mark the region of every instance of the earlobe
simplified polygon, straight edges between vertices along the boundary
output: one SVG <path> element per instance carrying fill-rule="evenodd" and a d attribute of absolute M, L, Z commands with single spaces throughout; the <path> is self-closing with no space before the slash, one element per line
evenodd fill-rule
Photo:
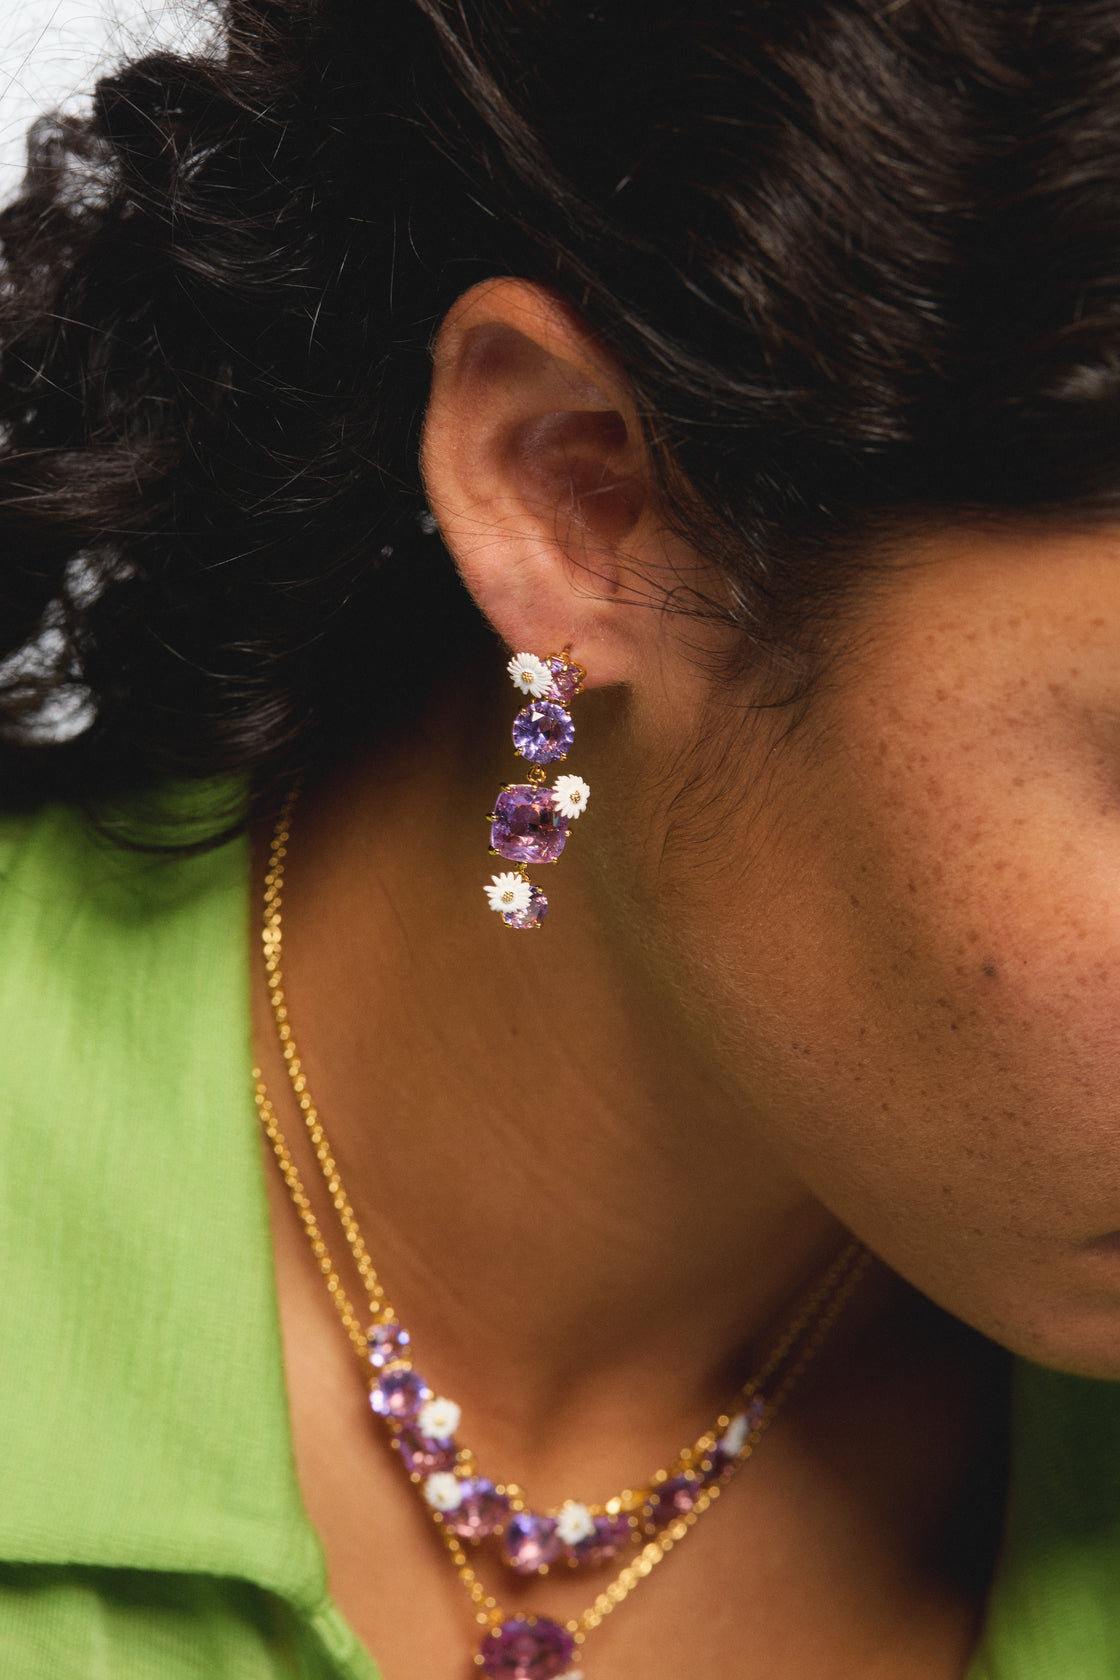
<path fill-rule="evenodd" d="M 620 581 L 639 564 L 640 531 L 649 503 L 640 430 L 623 380 L 597 353 L 566 307 L 529 283 L 503 280 L 476 286 L 450 312 L 435 345 L 432 392 L 425 424 L 423 465 L 426 487 L 443 536 L 480 607 L 511 648 L 573 646 L 587 654 L 594 645 L 593 683 L 626 680 L 634 655 L 635 613 L 648 620 L 648 612 L 619 599 Z"/>

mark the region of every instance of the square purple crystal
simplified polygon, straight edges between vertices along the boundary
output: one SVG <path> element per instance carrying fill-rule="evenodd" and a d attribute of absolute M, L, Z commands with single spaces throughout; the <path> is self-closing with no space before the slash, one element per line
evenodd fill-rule
<path fill-rule="evenodd" d="M 564 849 L 569 821 L 556 810 L 551 789 L 527 784 L 516 784 L 501 790 L 495 805 L 491 833 L 491 847 L 497 854 L 514 861 L 536 863 L 555 861 Z"/>
<path fill-rule="evenodd" d="M 553 677 L 546 698 L 566 707 L 580 691 L 580 680 L 575 667 L 565 666 L 563 659 L 552 658 L 546 662 Z"/>

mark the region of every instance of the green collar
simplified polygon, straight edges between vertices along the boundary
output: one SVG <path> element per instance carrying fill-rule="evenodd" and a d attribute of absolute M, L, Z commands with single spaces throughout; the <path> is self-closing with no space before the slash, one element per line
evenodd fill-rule
<path fill-rule="evenodd" d="M 327 1596 L 321 1548 L 303 1509 L 293 1464 L 258 1136 L 251 1095 L 247 959 L 247 854 L 243 841 L 202 857 L 168 862 L 95 844 L 81 819 L 55 809 L 24 825 L 6 825 L 0 853 L 0 1019 L 5 1043 L 0 1164 L 0 1330 L 0 1400 L 5 1458 L 0 1516 L 0 1556 L 12 1560 L 204 1572 L 253 1580 L 310 1612 Z"/>

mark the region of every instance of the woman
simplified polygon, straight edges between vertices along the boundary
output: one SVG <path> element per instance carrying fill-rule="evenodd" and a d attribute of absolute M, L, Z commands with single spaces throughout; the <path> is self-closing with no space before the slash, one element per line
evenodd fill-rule
<path fill-rule="evenodd" d="M 1103 1680 L 1119 1669 L 1120 1118 L 1115 1097 L 1120 215 L 1120 17 L 1098 0 L 1030 10 L 974 0 L 614 7 L 432 0 L 231 1 L 208 59 L 149 58 L 101 84 L 91 122 L 38 131 L 24 196 L 4 212 L 4 783 L 0 964 L 5 1043 L 3 1668 L 24 1676 L 459 1676 Z"/>

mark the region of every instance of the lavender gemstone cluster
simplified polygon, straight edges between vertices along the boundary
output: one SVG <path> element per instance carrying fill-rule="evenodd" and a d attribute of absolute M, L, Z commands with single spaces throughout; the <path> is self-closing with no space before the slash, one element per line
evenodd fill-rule
<path fill-rule="evenodd" d="M 592 1532 L 570 1545 L 561 1538 L 555 1518 L 526 1511 L 513 1511 L 508 1497 L 486 1478 L 461 1475 L 453 1484 L 459 1503 L 439 1511 L 440 1521 L 462 1539 L 475 1542 L 501 1533 L 506 1564 L 520 1574 L 534 1574 L 561 1560 L 574 1564 L 595 1564 L 609 1560 L 633 1539 L 634 1530 L 626 1515 L 602 1515 L 593 1519 Z M 408 1333 L 393 1321 L 384 1321 L 369 1332 L 370 1361 L 379 1375 L 370 1390 L 370 1408 L 393 1428 L 396 1446 L 409 1475 L 420 1481 L 454 1471 L 460 1452 L 453 1438 L 439 1440 L 422 1434 L 418 1421 L 433 1392 L 407 1359 Z"/>
<path fill-rule="evenodd" d="M 579 672 L 561 659 L 553 657 L 545 661 L 552 680 L 545 694 L 532 700 L 516 716 L 512 731 L 514 748 L 518 754 L 532 763 L 540 765 L 561 761 L 570 750 L 574 740 L 575 729 L 568 707 L 580 688 Z"/>
<path fill-rule="evenodd" d="M 391 1426 L 401 1459 L 412 1478 L 423 1483 L 441 1522 L 460 1538 L 474 1543 L 500 1534 L 504 1562 L 522 1576 L 544 1572 L 557 1563 L 594 1566 L 611 1560 L 643 1533 L 656 1534 L 689 1513 L 706 1490 L 730 1475 L 765 1416 L 765 1404 L 757 1395 L 731 1421 L 726 1431 L 695 1466 L 664 1478 L 648 1494 L 634 1520 L 624 1511 L 606 1511 L 594 1516 L 579 1507 L 588 1532 L 564 1538 L 558 1518 L 512 1507 L 509 1497 L 488 1479 L 459 1472 L 460 1451 L 453 1437 L 436 1438 L 421 1431 L 420 1418 L 433 1397 L 431 1388 L 409 1362 L 409 1334 L 395 1321 L 385 1320 L 368 1333 L 370 1361 L 378 1375 L 370 1390 L 371 1409 Z M 524 1627 L 508 1648 L 529 1649 L 533 1642 Z M 485 1672 L 515 1674 L 521 1670 L 496 1668 Z"/>
<path fill-rule="evenodd" d="M 557 862 L 564 848 L 571 822 L 583 813 L 590 790 L 580 777 L 561 775 L 552 788 L 545 787 L 543 765 L 564 760 L 573 743 L 575 731 L 569 708 L 582 686 L 583 669 L 570 663 L 567 649 L 563 655 L 541 659 L 529 653 L 516 654 L 506 667 L 517 688 L 531 697 L 516 715 L 511 733 L 516 752 L 534 766 L 528 782 L 503 785 L 491 814 L 490 853 L 520 866 L 518 872 L 495 875 L 485 890 L 492 910 L 500 912 L 506 925 L 515 929 L 540 929 L 550 906 L 543 889 L 528 882 L 525 866 Z"/>
<path fill-rule="evenodd" d="M 502 1549 L 504 1561 L 515 1572 L 525 1575 L 541 1572 L 560 1561 L 591 1566 L 608 1561 L 630 1544 L 635 1536 L 635 1530 L 626 1514 L 602 1514 L 594 1518 L 592 1532 L 578 1542 L 566 1543 L 559 1535 L 556 1518 L 522 1510 L 511 1517 L 504 1532 Z"/>

